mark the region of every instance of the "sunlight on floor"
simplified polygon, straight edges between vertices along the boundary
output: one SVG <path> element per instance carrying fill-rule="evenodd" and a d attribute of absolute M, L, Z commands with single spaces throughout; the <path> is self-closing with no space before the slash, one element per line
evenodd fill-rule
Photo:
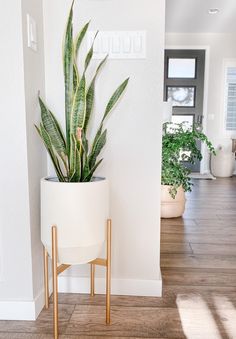
<path fill-rule="evenodd" d="M 182 326 L 184 333 L 188 339 L 196 338 L 203 339 L 220 339 L 222 338 L 217 326 L 217 325 L 211 312 L 207 305 L 200 295 L 193 294 L 182 294 L 177 296 L 176 302 L 177 304 Z"/>
<path fill-rule="evenodd" d="M 227 297 L 223 296 L 215 296 L 213 297 L 217 313 L 220 319 L 222 325 L 229 338 L 236 338 L 236 310 L 234 305 L 233 304 Z"/>

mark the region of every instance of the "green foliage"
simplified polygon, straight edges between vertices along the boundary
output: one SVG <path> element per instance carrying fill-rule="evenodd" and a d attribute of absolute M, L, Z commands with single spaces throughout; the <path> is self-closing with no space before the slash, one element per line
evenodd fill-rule
<path fill-rule="evenodd" d="M 185 123 L 178 124 L 166 123 L 163 126 L 162 153 L 162 174 L 161 181 L 163 185 L 171 185 L 170 194 L 174 199 L 176 195 L 178 187 L 182 186 L 185 192 L 187 191 L 191 191 L 192 182 L 189 176 L 190 170 L 185 165 L 186 161 L 193 164 L 198 160 L 201 161 L 203 156 L 197 146 L 197 142 L 200 141 L 206 144 L 210 152 L 214 154 L 215 150 L 205 134 L 199 130 L 198 126 L 195 126 L 192 130 L 188 129 Z"/>
<path fill-rule="evenodd" d="M 93 48 L 94 40 L 85 58 L 84 65 L 84 69 L 81 76 L 77 65 L 77 60 L 79 57 L 79 49 L 86 35 L 89 26 L 89 22 L 83 26 L 74 41 L 73 36 L 73 1 L 70 10 L 67 22 L 63 46 L 63 62 L 64 74 L 65 96 L 65 110 L 66 132 L 65 136 L 57 120 L 53 114 L 40 97 L 39 102 L 41 110 L 41 122 L 39 126 L 35 126 L 49 154 L 53 164 L 59 181 L 64 182 L 87 182 L 92 180 L 95 171 L 103 159 L 97 160 L 97 159 L 106 143 L 107 129 L 103 130 L 104 121 L 116 104 L 125 90 L 129 79 L 126 79 L 113 93 L 106 107 L 100 124 L 94 138 L 90 144 L 87 137 L 87 130 L 93 111 L 95 92 L 95 82 L 100 70 L 106 61 L 107 56 L 99 63 L 90 83 L 87 86 L 86 73 L 93 56 Z M 98 33 L 97 31 L 94 41 Z"/>

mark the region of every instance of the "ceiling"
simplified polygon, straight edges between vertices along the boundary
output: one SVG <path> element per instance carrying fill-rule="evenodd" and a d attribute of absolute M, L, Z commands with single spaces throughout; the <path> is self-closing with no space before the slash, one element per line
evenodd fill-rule
<path fill-rule="evenodd" d="M 166 32 L 191 33 L 236 33 L 236 0 L 166 0 Z M 219 13 L 213 15 L 208 14 L 210 8 L 219 8 Z"/>

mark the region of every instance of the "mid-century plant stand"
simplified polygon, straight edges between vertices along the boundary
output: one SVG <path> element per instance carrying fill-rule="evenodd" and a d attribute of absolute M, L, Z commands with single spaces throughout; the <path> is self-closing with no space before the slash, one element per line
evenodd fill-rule
<path fill-rule="evenodd" d="M 107 221 L 107 238 L 106 259 L 98 258 L 90 262 L 89 263 L 91 267 L 91 278 L 90 293 L 93 297 L 95 293 L 95 265 L 103 266 L 106 267 L 106 323 L 110 325 L 110 300 L 111 278 L 111 221 L 109 218 Z M 52 235 L 52 264 L 53 286 L 53 317 L 54 335 L 54 339 L 58 339 L 58 275 L 64 271 L 72 265 L 62 264 L 58 266 L 57 241 L 57 227 L 53 225 L 51 229 Z M 45 308 L 48 309 L 49 307 L 49 287 L 48 264 L 48 252 L 44 246 L 44 273 L 45 295 Z"/>

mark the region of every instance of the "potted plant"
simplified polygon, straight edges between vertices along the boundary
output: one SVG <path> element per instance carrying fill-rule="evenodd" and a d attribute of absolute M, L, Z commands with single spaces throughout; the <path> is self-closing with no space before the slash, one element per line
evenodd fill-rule
<path fill-rule="evenodd" d="M 105 108 L 103 116 L 94 138 L 91 143 L 88 137 L 88 128 L 93 109 L 96 79 L 103 65 L 107 61 L 107 56 L 99 63 L 91 81 L 87 82 L 87 73 L 93 54 L 93 43 L 85 58 L 83 71 L 79 72 L 77 64 L 80 47 L 88 29 L 90 23 L 85 24 L 74 40 L 73 33 L 73 3 L 68 16 L 63 47 L 63 58 L 65 93 L 65 120 L 66 132 L 64 133 L 55 116 L 40 97 L 39 101 L 41 112 L 41 123 L 36 128 L 45 145 L 54 167 L 57 178 L 48 177 L 41 180 L 41 239 L 47 251 L 51 254 L 51 227 L 56 224 L 58 239 L 58 263 L 75 264 L 85 263 L 97 258 L 105 239 L 105 229 L 106 221 L 109 216 L 109 206 L 108 183 L 107 179 L 93 176 L 103 159 L 97 159 L 106 142 L 107 131 L 104 127 L 105 121 L 113 108 L 120 98 L 128 83 L 128 78 L 116 89 Z"/>
<path fill-rule="evenodd" d="M 192 183 L 189 175 L 191 171 L 187 166 L 186 162 L 193 164 L 198 160 L 202 160 L 202 154 L 198 147 L 198 141 L 205 143 L 211 153 L 215 152 L 211 143 L 203 132 L 196 125 L 190 130 L 185 123 L 177 124 L 167 122 L 163 126 L 162 153 L 161 200 L 161 218 L 168 218 L 179 217 L 184 213 L 186 200 L 185 196 L 185 192 L 191 191 Z"/>

